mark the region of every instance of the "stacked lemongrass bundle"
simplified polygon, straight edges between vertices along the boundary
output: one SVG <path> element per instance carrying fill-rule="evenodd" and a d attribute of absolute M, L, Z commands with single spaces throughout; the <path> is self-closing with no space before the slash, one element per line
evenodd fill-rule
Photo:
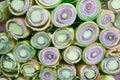
<path fill-rule="evenodd" d="M 120 0 L 0 0 L 0 80 L 120 80 Z"/>

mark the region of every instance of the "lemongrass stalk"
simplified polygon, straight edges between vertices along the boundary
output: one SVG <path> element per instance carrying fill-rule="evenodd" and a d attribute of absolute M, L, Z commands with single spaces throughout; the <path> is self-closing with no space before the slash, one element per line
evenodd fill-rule
<path fill-rule="evenodd" d="M 0 54 L 5 54 L 12 50 L 15 45 L 15 41 L 12 39 L 8 37 L 7 33 L 3 32 L 1 33 L 0 34 Z"/>
<path fill-rule="evenodd" d="M 38 32 L 34 34 L 30 40 L 31 45 L 37 49 L 42 49 L 49 46 L 51 42 L 51 38 L 49 34 L 49 33 L 42 31 L 40 32 Z"/>
<path fill-rule="evenodd" d="M 66 63 L 70 64 L 74 64 L 78 63 L 81 59 L 81 57 L 82 49 L 76 46 L 70 46 L 68 47 L 64 50 L 62 54 L 63 56 L 63 61 L 64 59 Z"/>
<path fill-rule="evenodd" d="M 9 8 L 9 10 L 13 15 L 18 16 L 24 15 L 27 11 L 32 5 L 33 4 L 33 0 L 10 0 L 10 4 L 8 8 Z"/>
<path fill-rule="evenodd" d="M 119 13 L 120 9 L 120 5 L 118 4 L 120 4 L 120 0 L 109 0 L 108 3 L 108 8 L 112 10 L 116 13 Z"/>
<path fill-rule="evenodd" d="M 99 36 L 99 39 L 101 43 L 102 43 L 104 47 L 109 48 L 117 45 L 120 39 L 120 33 L 118 29 L 114 28 L 108 28 L 103 30 L 102 30 Z"/>
<path fill-rule="evenodd" d="M 45 69 L 41 69 L 39 76 L 40 80 L 57 80 L 57 76 L 56 71 L 55 69 L 47 68 L 43 68 Z"/>
<path fill-rule="evenodd" d="M 35 56 L 36 50 L 31 46 L 27 40 L 23 41 L 22 41 L 17 44 L 16 45 L 13 50 L 13 54 L 15 58 L 18 62 L 22 63 L 26 62 L 30 60 Z"/>
<path fill-rule="evenodd" d="M 59 5 L 62 1 L 63 0 L 48 0 L 50 1 L 46 0 L 35 0 L 35 1 L 38 5 L 43 7 L 44 8 L 49 9 L 54 8 Z"/>
<path fill-rule="evenodd" d="M 105 75 L 100 75 L 100 79 L 98 80 L 116 80 L 112 75 L 108 75 L 104 74 Z"/>
<path fill-rule="evenodd" d="M 101 4 L 100 0 L 79 0 L 77 3 L 76 7 L 79 18 L 84 21 L 87 21 L 96 19 L 100 13 L 101 9 Z"/>
<path fill-rule="evenodd" d="M 97 40 L 99 34 L 99 30 L 98 26 L 95 22 L 91 21 L 87 21 L 89 22 L 85 22 L 81 24 L 80 24 L 76 30 L 75 34 L 76 36 L 75 37 L 78 45 L 82 46 L 84 46 L 82 47 L 87 46 L 91 44 Z"/>
<path fill-rule="evenodd" d="M 57 74 L 59 79 L 62 80 L 73 80 L 73 79 L 76 75 L 76 69 L 74 65 L 62 64 L 61 65 L 57 70 Z"/>
<path fill-rule="evenodd" d="M 14 56 L 13 53 L 9 53 L 4 55 L 1 57 L 1 62 L 2 66 L 1 64 L 2 72 L 2 74 L 8 77 L 18 77 L 19 73 L 20 64 L 16 61 Z"/>
<path fill-rule="evenodd" d="M 120 59 L 117 57 L 106 57 L 108 58 L 104 58 L 100 64 L 100 70 L 105 73 L 110 74 L 116 74 L 120 73 Z"/>
<path fill-rule="evenodd" d="M 54 47 L 47 47 L 43 49 L 38 52 L 38 56 L 39 60 L 41 63 L 42 64 L 45 66 L 50 67 L 55 67 L 59 64 L 60 60 L 60 53 L 58 49 Z"/>
<path fill-rule="evenodd" d="M 94 65 L 92 64 L 97 64 L 101 61 L 102 61 L 106 52 L 105 48 L 99 43 L 94 43 L 86 47 L 83 51 L 82 56 L 82 60 L 87 64 Z"/>
<path fill-rule="evenodd" d="M 44 30 L 50 27 L 50 15 L 49 11 L 37 5 L 32 6 L 27 12 L 26 17 L 26 22 L 25 22 L 27 26 L 31 28 L 31 29 L 35 31 L 39 31 Z"/>
<path fill-rule="evenodd" d="M 8 0 L 3 0 L 5 1 L 1 1 L 0 4 L 0 22 L 6 21 L 6 20 L 10 18 L 10 14 L 7 7 L 8 7 L 8 4 L 9 6 Z"/>
<path fill-rule="evenodd" d="M 106 10 L 102 9 L 102 11 L 100 15 L 97 19 L 97 23 L 99 26 L 99 27 L 103 29 L 112 27 L 115 19 L 115 16 L 112 10 Z"/>
<path fill-rule="evenodd" d="M 25 20 L 22 18 L 13 18 L 15 19 L 11 19 L 7 21 L 6 26 L 6 30 L 10 36 L 11 37 L 12 37 L 16 40 L 25 38 L 29 36 L 30 32 L 30 31 L 26 25 L 25 24 Z"/>
<path fill-rule="evenodd" d="M 52 41 L 55 47 L 59 49 L 63 49 L 71 45 L 74 39 L 74 30 L 71 28 L 60 28 L 56 30 L 53 34 Z"/>
<path fill-rule="evenodd" d="M 118 13 L 117 15 L 116 13 L 115 22 L 114 23 L 116 28 L 119 29 L 120 29 L 120 13 Z"/>
<path fill-rule="evenodd" d="M 75 8 L 72 4 L 68 3 L 63 3 L 61 4 L 53 10 L 52 15 L 52 23 L 57 27 L 67 27 L 73 24 L 76 18 L 76 13 L 77 13 Z"/>
<path fill-rule="evenodd" d="M 25 75 L 23 76 L 26 77 L 32 77 L 38 74 L 39 70 L 40 70 L 40 66 L 39 62 L 35 59 L 32 59 L 32 60 L 21 65 L 21 69 L 19 70 L 21 70 L 21 74 Z"/>
<path fill-rule="evenodd" d="M 78 64 L 77 67 L 77 71 L 78 75 L 80 78 L 80 80 L 99 80 L 100 74 L 98 67 L 95 65 L 90 65 L 82 64 Z"/>

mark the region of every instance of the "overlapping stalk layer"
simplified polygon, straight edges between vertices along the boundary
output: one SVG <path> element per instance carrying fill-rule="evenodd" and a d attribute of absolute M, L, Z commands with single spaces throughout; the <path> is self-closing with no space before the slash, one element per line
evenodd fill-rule
<path fill-rule="evenodd" d="M 0 80 L 120 80 L 120 0 L 0 0 Z"/>

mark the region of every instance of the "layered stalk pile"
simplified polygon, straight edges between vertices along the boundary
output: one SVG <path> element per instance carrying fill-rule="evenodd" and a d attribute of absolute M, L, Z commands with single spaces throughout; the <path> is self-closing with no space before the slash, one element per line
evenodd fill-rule
<path fill-rule="evenodd" d="M 120 80 L 120 0 L 0 0 L 0 80 Z"/>

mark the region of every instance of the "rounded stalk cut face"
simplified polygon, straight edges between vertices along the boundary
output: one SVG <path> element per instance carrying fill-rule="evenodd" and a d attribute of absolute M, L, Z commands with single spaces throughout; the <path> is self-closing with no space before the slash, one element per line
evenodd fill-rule
<path fill-rule="evenodd" d="M 117 29 L 113 28 L 109 28 L 104 30 L 100 33 L 99 38 L 100 41 L 104 46 L 105 47 L 107 48 L 112 47 L 118 44 L 120 35 L 119 36 L 119 31 Z"/>
<path fill-rule="evenodd" d="M 58 49 L 53 47 L 47 47 L 49 48 L 45 48 L 40 51 L 38 55 L 40 61 L 44 66 L 53 67 L 58 65 L 59 61 L 60 54 L 59 53 Z"/>
<path fill-rule="evenodd" d="M 92 43 L 97 40 L 97 38 L 99 34 L 99 29 L 97 25 L 97 24 L 92 21 L 87 21 L 89 22 L 85 22 L 81 24 L 80 24 L 76 30 L 76 37 L 75 37 L 77 42 L 78 42 L 80 46 L 86 46 Z"/>
<path fill-rule="evenodd" d="M 3 64 L 4 68 L 11 69 L 13 68 L 13 63 L 9 61 L 4 61 Z"/>
<path fill-rule="evenodd" d="M 59 49 L 63 49 L 69 46 L 72 42 L 74 38 L 74 33 L 68 29 L 66 28 L 64 29 L 57 29 L 53 34 L 52 43 L 53 41 L 54 46 L 58 48 Z"/>
<path fill-rule="evenodd" d="M 70 46 L 64 50 L 63 53 L 63 59 L 69 64 L 73 64 L 78 63 L 81 59 L 81 55 L 82 51 L 81 48 L 80 48 L 76 46 Z"/>
<path fill-rule="evenodd" d="M 98 64 L 104 57 L 106 51 L 105 50 L 105 49 L 101 44 L 97 43 L 92 43 L 94 44 L 90 45 L 83 50 L 82 58 L 85 63 L 90 64 Z"/>
<path fill-rule="evenodd" d="M 19 36 L 20 34 L 20 36 L 23 35 L 23 30 L 21 26 L 15 23 L 10 23 L 9 26 L 9 30 L 10 32 Z"/>
<path fill-rule="evenodd" d="M 120 72 L 119 66 L 120 68 L 119 58 L 117 57 L 110 57 L 103 59 L 104 60 L 100 63 L 100 67 L 101 71 L 105 72 L 103 73 L 112 74 L 116 74 Z"/>
<path fill-rule="evenodd" d="M 10 3 L 9 7 L 8 5 L 9 10 L 12 14 L 16 16 L 20 16 L 24 15 L 32 4 L 33 3 L 32 0 L 24 0 L 26 1 L 22 0 L 11 0 Z"/>
<path fill-rule="evenodd" d="M 49 33 L 43 32 L 39 32 L 34 35 L 32 37 L 30 41 L 31 45 L 37 49 L 42 49 L 50 45 L 51 41 L 51 39 L 48 34 Z"/>
<path fill-rule="evenodd" d="M 108 2 L 108 8 L 112 10 L 116 13 L 118 13 L 120 11 L 120 7 L 119 3 L 120 5 L 120 0 L 111 0 L 109 1 Z"/>
<path fill-rule="evenodd" d="M 85 73 L 86 78 L 91 79 L 93 79 L 96 75 L 94 74 L 96 74 L 94 70 L 90 70 Z"/>
<path fill-rule="evenodd" d="M 52 15 L 52 20 L 53 24 L 57 27 L 67 27 L 71 25 L 72 25 L 76 18 L 76 10 L 74 6 L 72 4 L 68 3 L 63 3 L 61 4 L 53 10 Z"/>
<path fill-rule="evenodd" d="M 100 12 L 101 6 L 101 4 L 99 0 L 81 0 L 80 2 L 79 0 L 76 6 L 76 10 L 77 8 L 78 15 L 81 20 L 86 21 L 93 20 L 97 18 Z"/>

